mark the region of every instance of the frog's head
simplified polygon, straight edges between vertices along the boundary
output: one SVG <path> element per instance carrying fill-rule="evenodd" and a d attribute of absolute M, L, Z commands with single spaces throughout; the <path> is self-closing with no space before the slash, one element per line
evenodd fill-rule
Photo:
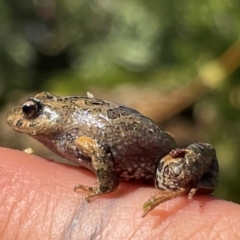
<path fill-rule="evenodd" d="M 18 132 L 25 133 L 34 137 L 41 135 L 45 135 L 55 131 L 55 133 L 58 128 L 58 122 L 61 117 L 56 105 L 57 97 L 49 93 L 44 92 L 36 95 L 36 96 L 25 101 L 22 105 L 17 107 L 10 111 L 7 115 L 7 122 L 14 130 Z"/>

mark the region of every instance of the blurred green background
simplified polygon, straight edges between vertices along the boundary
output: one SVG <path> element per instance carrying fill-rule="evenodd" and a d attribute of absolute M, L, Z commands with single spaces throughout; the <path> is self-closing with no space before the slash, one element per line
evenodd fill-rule
<path fill-rule="evenodd" d="M 184 146 L 195 141 L 209 142 L 216 147 L 220 165 L 220 173 L 219 186 L 214 195 L 228 200 L 240 203 L 239 179 L 240 165 L 240 116 L 239 112 L 240 106 L 240 43 L 239 39 L 240 27 L 239 0 L 178 1 L 174 0 L 129 1 L 99 0 L 33 0 L 11 1 L 0 1 L 0 75 L 1 133 L 0 142 L 2 146 L 20 149 L 31 147 L 35 153 L 47 157 L 57 158 L 30 137 L 16 133 L 8 127 L 5 121 L 6 111 L 30 96 L 42 91 L 48 91 L 58 95 L 85 95 L 88 90 L 96 97 L 125 104 L 134 108 L 147 115 L 174 135 L 178 142 Z"/>

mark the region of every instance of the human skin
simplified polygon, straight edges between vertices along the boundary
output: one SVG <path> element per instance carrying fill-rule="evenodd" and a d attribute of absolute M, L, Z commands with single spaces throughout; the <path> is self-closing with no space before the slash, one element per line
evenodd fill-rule
<path fill-rule="evenodd" d="M 93 185 L 97 182 L 94 174 L 87 170 L 58 163 L 19 151 L 4 148 L 0 148 L 0 195 L 0 240 L 24 239 L 45 240 L 65 239 L 69 240 L 105 239 L 164 239 L 169 240 L 182 239 L 209 239 L 228 240 L 240 239 L 240 205 L 207 196 L 194 196 L 193 202 L 188 201 L 186 196 L 176 198 L 160 205 L 150 212 L 145 218 L 141 217 L 143 204 L 156 190 L 151 186 L 121 182 L 116 192 L 99 197 L 93 198 L 89 204 L 83 199 L 87 192 L 79 191 L 75 193 L 73 189 L 75 184 L 79 183 L 87 185 Z"/>

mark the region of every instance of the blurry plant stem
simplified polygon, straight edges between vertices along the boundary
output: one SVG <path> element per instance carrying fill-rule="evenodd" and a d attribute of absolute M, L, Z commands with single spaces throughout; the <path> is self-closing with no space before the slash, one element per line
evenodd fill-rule
<path fill-rule="evenodd" d="M 135 106 L 139 111 L 153 119 L 158 122 L 162 122 L 177 114 L 190 105 L 191 105 L 199 99 L 203 97 L 206 93 L 221 86 L 222 82 L 239 67 L 240 63 L 240 39 L 239 39 L 234 43 L 217 59 L 209 62 L 200 67 L 199 71 L 199 75 L 192 81 L 188 84 L 178 88 L 174 90 L 166 95 L 162 97 L 156 102 L 151 102 L 151 107 L 149 107 L 149 101 L 139 103 Z"/>

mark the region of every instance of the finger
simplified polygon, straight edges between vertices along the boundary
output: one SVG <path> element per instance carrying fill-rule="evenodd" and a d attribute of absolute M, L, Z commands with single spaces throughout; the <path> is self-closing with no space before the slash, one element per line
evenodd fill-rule
<path fill-rule="evenodd" d="M 90 238 L 109 239 L 128 239 L 132 238 L 151 239 L 204 239 L 236 239 L 240 234 L 240 226 L 239 222 L 240 210 L 239 205 L 212 198 L 208 196 L 195 196 L 193 201 L 189 202 L 186 197 L 180 197 L 162 204 L 149 213 L 145 218 L 141 218 L 143 203 L 157 190 L 150 187 L 144 187 L 140 184 L 121 183 L 119 188 L 116 192 L 94 199 L 88 204 L 83 198 L 86 193 L 81 191 L 74 193 L 73 188 L 76 183 L 87 185 L 94 185 L 96 177 L 92 173 L 86 170 L 68 166 L 45 160 L 33 155 L 7 149 L 0 149 L 0 162 L 1 170 L 0 185 L 1 189 L 0 228 L 0 239 L 63 239 L 86 239 Z"/>

